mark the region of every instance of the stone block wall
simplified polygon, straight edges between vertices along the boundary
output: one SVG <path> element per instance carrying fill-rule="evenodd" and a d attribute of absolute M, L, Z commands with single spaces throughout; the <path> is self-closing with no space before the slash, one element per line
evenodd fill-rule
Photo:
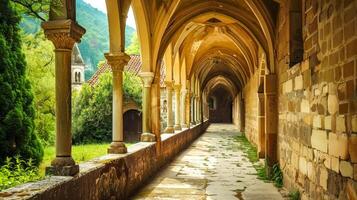
<path fill-rule="evenodd" d="M 22 185 L 0 192 L 0 199 L 23 199 L 46 200 L 50 199 L 57 200 L 71 199 L 82 200 L 89 200 L 126 199 L 136 190 L 161 167 L 172 159 L 205 131 L 209 124 L 207 121 L 202 124 L 175 134 L 163 134 L 160 145 L 157 143 L 143 142 L 135 144 L 129 147 L 127 154 L 119 155 L 109 154 L 84 163 L 80 164 L 80 173 L 74 177 L 53 176 L 34 183 L 29 183 Z"/>
<path fill-rule="evenodd" d="M 302 199 L 356 199 L 357 183 L 357 33 L 357 0 L 302 0 L 304 60 L 292 67 L 288 66 L 289 36 L 287 32 L 289 25 L 289 10 L 288 1 L 282 1 L 277 24 L 277 59 L 279 106 L 278 136 L 280 164 L 284 174 L 284 183 L 286 187 L 298 189 L 302 192 Z"/>

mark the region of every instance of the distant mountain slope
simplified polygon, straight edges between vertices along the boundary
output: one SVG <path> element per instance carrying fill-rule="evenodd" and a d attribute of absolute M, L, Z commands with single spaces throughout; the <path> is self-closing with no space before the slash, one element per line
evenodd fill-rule
<path fill-rule="evenodd" d="M 77 10 L 77 19 L 78 23 L 86 29 L 86 33 L 83 37 L 79 46 L 82 56 L 85 62 L 88 66 L 85 74 L 86 80 L 90 78 L 94 73 L 97 69 L 98 62 L 104 59 L 104 53 L 108 52 L 109 46 L 109 42 L 108 23 L 106 14 L 102 12 L 81 0 L 76 0 Z M 33 33 L 37 32 L 40 28 L 40 22 L 39 20 L 28 17 L 25 16 L 20 24 L 22 29 L 27 33 Z M 130 45 L 131 39 L 136 30 L 129 26 L 126 26 L 126 47 Z"/>

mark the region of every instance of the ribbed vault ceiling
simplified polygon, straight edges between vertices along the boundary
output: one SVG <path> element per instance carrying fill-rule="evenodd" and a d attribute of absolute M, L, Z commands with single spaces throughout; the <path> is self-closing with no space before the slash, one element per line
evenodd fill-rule
<path fill-rule="evenodd" d="M 259 14 L 265 18 L 265 22 L 269 24 L 272 30 L 264 30 L 261 23 L 247 1 L 251 0 L 181 0 L 173 13 L 162 39 L 162 49 L 158 51 L 160 56 L 168 45 L 171 44 L 173 48 L 173 55 L 179 55 L 181 62 L 185 59 L 188 79 L 193 76 L 197 77 L 202 88 L 208 88 L 208 90 L 223 86 L 234 95 L 242 89 L 247 82 L 258 69 L 258 65 L 259 57 L 263 54 L 272 54 L 269 52 L 269 38 L 266 37 L 268 31 L 273 30 L 273 21 L 275 14 L 269 14 L 275 10 L 276 2 L 270 1 L 259 4 L 261 9 Z"/>

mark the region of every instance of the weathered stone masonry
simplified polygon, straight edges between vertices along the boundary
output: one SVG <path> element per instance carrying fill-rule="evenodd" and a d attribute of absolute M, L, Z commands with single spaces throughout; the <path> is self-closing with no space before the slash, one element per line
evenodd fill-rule
<path fill-rule="evenodd" d="M 356 1 L 343 0 L 322 0 L 318 1 L 303 0 L 303 33 L 304 57 L 303 61 L 290 68 L 287 64 L 289 37 L 287 32 L 289 24 L 288 13 L 289 12 L 287 3 L 282 3 L 278 19 L 277 32 L 277 53 L 279 89 L 279 125 L 278 140 L 279 147 L 280 165 L 283 170 L 285 187 L 299 189 L 302 193 L 302 199 L 356 199 L 355 193 L 357 184 L 357 98 L 356 94 L 357 68 L 356 62 L 357 58 L 357 8 Z"/>

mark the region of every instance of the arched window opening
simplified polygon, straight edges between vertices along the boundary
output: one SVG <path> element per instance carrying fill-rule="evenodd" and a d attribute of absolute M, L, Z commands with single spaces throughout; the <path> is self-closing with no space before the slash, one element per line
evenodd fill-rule
<path fill-rule="evenodd" d="M 77 73 L 78 78 L 77 76 L 77 82 L 80 83 L 81 81 L 81 74 L 82 73 L 78 72 Z"/>

